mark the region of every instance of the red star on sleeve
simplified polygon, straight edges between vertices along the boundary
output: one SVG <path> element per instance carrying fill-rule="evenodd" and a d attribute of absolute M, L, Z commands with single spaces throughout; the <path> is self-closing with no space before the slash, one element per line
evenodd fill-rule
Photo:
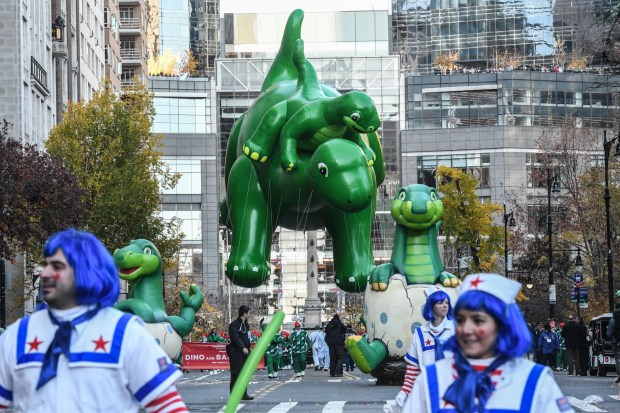
<path fill-rule="evenodd" d="M 478 285 L 483 282 L 485 281 L 483 280 L 481 280 L 479 276 L 476 279 L 471 281 L 471 284 L 473 288 L 478 288 Z"/>
<path fill-rule="evenodd" d="M 38 337 L 36 336 L 35 336 L 34 340 L 30 342 L 26 343 L 30 346 L 29 352 L 35 351 L 39 351 L 38 350 L 39 345 L 43 343 L 43 341 L 38 341 Z"/>
<path fill-rule="evenodd" d="M 97 340 L 92 340 L 92 341 L 95 345 L 95 349 L 92 351 L 96 351 L 99 349 L 104 350 L 102 351 L 106 352 L 106 344 L 108 344 L 110 342 L 108 341 L 103 340 L 102 335 L 99 336 L 101 337 Z"/>

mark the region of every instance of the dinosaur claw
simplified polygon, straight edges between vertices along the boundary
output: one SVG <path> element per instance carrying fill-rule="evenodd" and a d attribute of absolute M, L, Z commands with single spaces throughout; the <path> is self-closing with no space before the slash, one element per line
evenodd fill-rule
<path fill-rule="evenodd" d="M 250 150 L 247 146 L 244 145 L 243 147 L 243 151 L 246 156 L 249 156 Z"/>
<path fill-rule="evenodd" d="M 268 159 L 268 156 L 263 156 L 260 160 L 261 163 L 265 163 Z"/>
<path fill-rule="evenodd" d="M 250 158 L 255 161 L 259 159 L 259 155 L 260 156 L 258 152 L 253 152 L 252 154 L 251 152 Z"/>
<path fill-rule="evenodd" d="M 368 166 L 371 167 L 374 165 L 374 161 L 373 160 L 369 160 L 368 162 Z"/>

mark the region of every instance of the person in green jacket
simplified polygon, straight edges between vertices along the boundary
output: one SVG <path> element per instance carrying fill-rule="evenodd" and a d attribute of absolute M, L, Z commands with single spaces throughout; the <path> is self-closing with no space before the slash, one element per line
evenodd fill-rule
<path fill-rule="evenodd" d="M 222 337 L 216 332 L 215 328 L 212 328 L 212 329 L 208 335 L 206 341 L 207 342 L 227 342 L 227 340 Z"/>
<path fill-rule="evenodd" d="M 312 344 L 305 330 L 301 329 L 301 325 L 297 320 L 294 325 L 294 329 L 290 336 L 291 344 L 291 349 L 293 361 L 293 367 L 296 377 L 301 378 L 299 377 L 305 376 L 306 362 L 308 346 Z"/>
<path fill-rule="evenodd" d="M 556 366 L 558 370 L 562 371 L 566 371 L 568 366 L 567 359 L 567 353 L 565 339 L 562 334 L 564 325 L 564 323 L 560 323 L 558 328 L 556 332 L 559 342 L 559 347 L 557 353 L 556 362 Z"/>

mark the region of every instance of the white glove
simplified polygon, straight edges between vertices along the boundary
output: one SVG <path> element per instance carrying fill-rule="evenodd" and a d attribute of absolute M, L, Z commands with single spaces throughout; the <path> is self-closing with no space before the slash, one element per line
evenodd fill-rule
<path fill-rule="evenodd" d="M 401 390 L 397 395 L 395 399 L 396 404 L 400 407 L 402 408 L 403 407 L 408 396 L 405 392 Z"/>

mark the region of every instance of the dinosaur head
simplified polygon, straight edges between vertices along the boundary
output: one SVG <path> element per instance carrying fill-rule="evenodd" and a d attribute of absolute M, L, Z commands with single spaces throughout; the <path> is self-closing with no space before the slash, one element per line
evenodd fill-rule
<path fill-rule="evenodd" d="M 333 99 L 333 108 L 329 108 L 331 113 L 327 116 L 337 116 L 345 125 L 362 134 L 366 134 L 376 132 L 379 127 L 381 122 L 375 105 L 372 99 L 365 93 L 358 91 L 352 91 Z"/>
<path fill-rule="evenodd" d="M 149 276 L 161 269 L 162 265 L 161 257 L 159 252 L 153 243 L 145 239 L 139 239 L 130 241 L 129 245 L 115 251 L 113 256 L 118 272 L 119 278 L 129 281 L 132 281 L 145 276 Z"/>
<path fill-rule="evenodd" d="M 436 189 L 422 184 L 415 184 L 401 188 L 393 201 L 390 208 L 393 219 L 398 223 L 412 230 L 421 230 L 426 229 L 437 223 L 442 218 L 444 211 L 444 207 L 442 202 Z"/>
<path fill-rule="evenodd" d="M 342 139 L 334 139 L 319 145 L 308 162 L 308 178 L 312 189 L 322 200 L 335 209 L 345 212 L 357 212 L 362 210 L 370 204 L 375 196 L 376 189 L 372 175 L 365 156 L 361 148 L 352 142 Z"/>

